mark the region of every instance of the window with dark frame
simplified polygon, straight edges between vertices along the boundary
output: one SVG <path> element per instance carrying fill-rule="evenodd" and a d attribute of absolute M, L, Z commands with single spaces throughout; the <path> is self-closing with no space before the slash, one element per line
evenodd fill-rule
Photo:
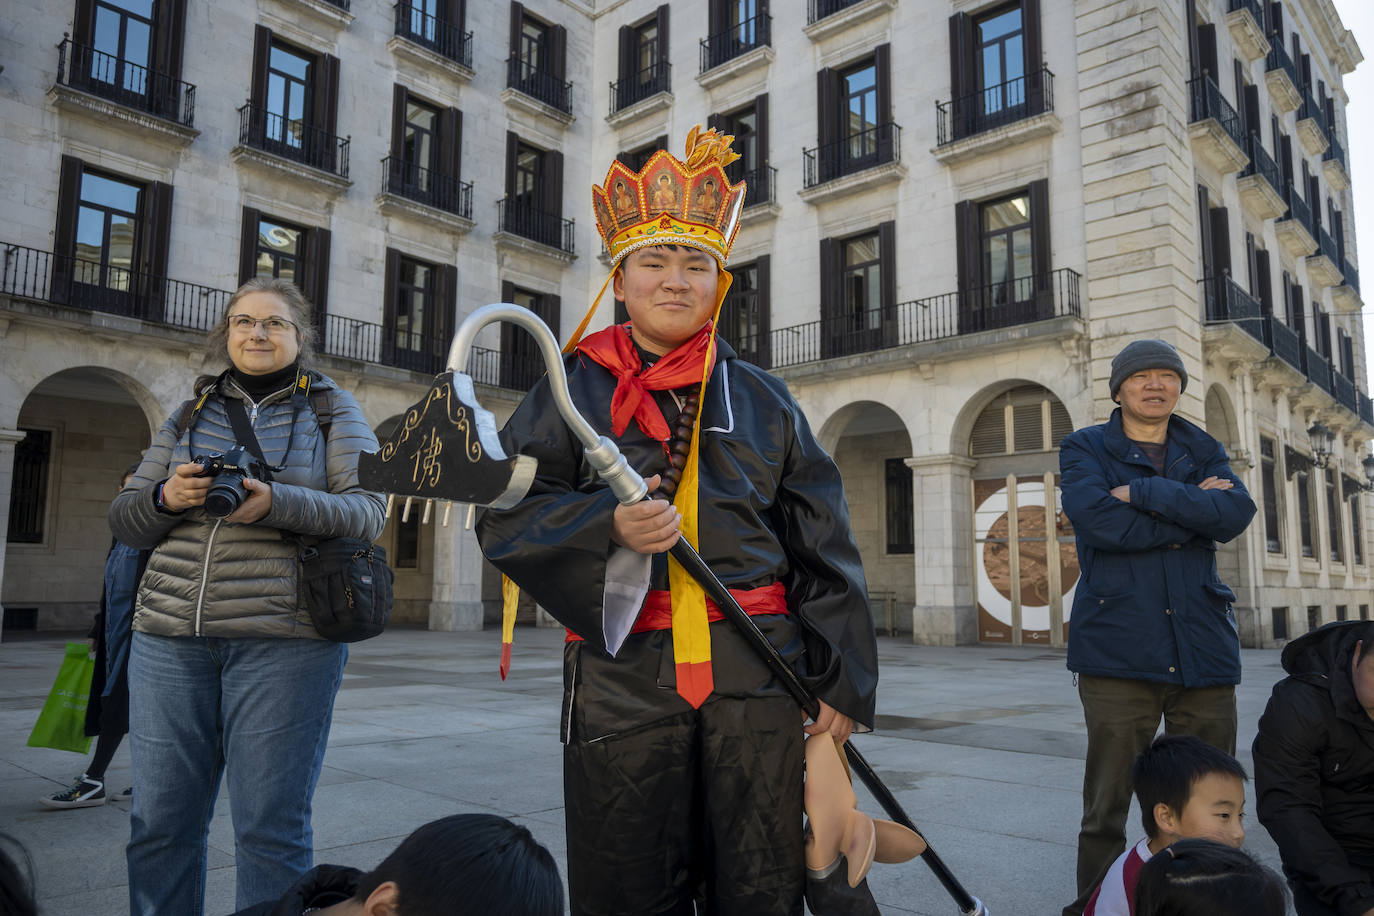
<path fill-rule="evenodd" d="M 1317 629 L 1321 624 L 1321 606 L 1317 605 L 1310 605 L 1306 607 L 1307 621 L 1307 627 L 1308 631 Z"/>
<path fill-rule="evenodd" d="M 390 157 L 386 161 L 387 191 L 467 218 L 471 217 L 471 188 L 461 185 L 461 156 L 462 113 L 456 108 L 437 105 L 414 94 L 403 84 L 393 86 L 393 104 Z"/>
<path fill-rule="evenodd" d="M 1282 554 L 1281 510 L 1278 485 L 1279 475 L 1276 456 L 1276 440 L 1261 435 L 1260 443 L 1263 513 L 1264 529 L 1267 553 Z"/>
<path fill-rule="evenodd" d="M 248 105 L 241 111 L 240 142 L 322 170 L 347 175 L 346 143 L 340 143 L 337 133 L 339 59 L 331 55 L 302 48 L 275 36 L 266 26 L 256 25 L 255 33 L 252 84 Z"/>
<path fill-rule="evenodd" d="M 736 351 L 739 357 L 763 368 L 769 368 L 771 351 L 769 345 L 770 324 L 769 307 L 770 257 L 765 255 L 750 263 L 730 266 L 730 270 L 734 279 L 729 292 L 721 307 L 719 333 Z"/>
<path fill-rule="evenodd" d="M 25 435 L 15 446 L 11 485 L 7 539 L 7 543 L 38 544 L 43 543 L 46 518 L 46 507 L 52 451 L 53 433 L 47 430 L 20 428 Z"/>
<path fill-rule="evenodd" d="M 741 157 L 725 168 L 727 177 L 733 184 L 742 180 L 747 183 L 744 207 L 770 202 L 773 198 L 772 169 L 769 164 L 768 127 L 768 96 L 765 92 L 747 105 L 722 114 L 713 114 L 708 120 L 709 125 L 735 137 L 733 148 Z"/>
<path fill-rule="evenodd" d="M 274 41 L 269 50 L 267 76 L 266 113 L 266 139 L 294 150 L 304 150 L 307 130 L 311 122 L 308 100 L 312 92 L 314 63 L 312 59 L 290 47 Z"/>
<path fill-rule="evenodd" d="M 1348 620 L 1348 606 L 1343 604 L 1339 604 L 1335 606 L 1336 620 L 1342 622 Z"/>
<path fill-rule="evenodd" d="M 457 270 L 454 265 L 435 264 L 388 247 L 386 253 L 383 322 L 384 331 L 381 360 L 385 364 L 426 374 L 441 372 L 455 325 Z"/>
<path fill-rule="evenodd" d="M 983 275 L 989 288 L 988 307 L 1001 308 L 1030 300 L 1034 293 L 1033 278 L 1032 227 L 1030 216 L 1030 199 L 1028 193 L 1019 193 L 1010 197 L 982 204 L 980 208 L 980 226 L 982 242 Z"/>
<path fill-rule="evenodd" d="M 1025 61 L 1022 11 L 1019 4 L 978 16 L 974 21 L 977 49 L 978 80 L 983 97 L 981 115 L 986 119 L 999 121 L 1011 119 L 1012 113 L 1025 106 Z"/>
<path fill-rule="evenodd" d="M 570 250 L 571 238 L 565 230 L 562 214 L 562 186 L 563 158 L 560 152 L 541 149 L 523 140 L 513 132 L 507 132 L 506 196 L 501 203 L 501 230 L 557 248 Z"/>
<path fill-rule="evenodd" d="M 1288 639 L 1288 607 L 1274 607 L 1272 610 L 1272 636 L 1274 640 Z"/>
<path fill-rule="evenodd" d="M 1361 620 L 1369 620 L 1369 604 L 1359 604 L 1359 614 Z"/>
<path fill-rule="evenodd" d="M 959 284 L 959 334 L 1017 325 L 1054 316 L 1055 307 L 1050 260 L 1048 182 L 1042 179 L 1011 193 L 983 201 L 961 201 L 956 207 L 956 248 Z"/>
<path fill-rule="evenodd" d="M 124 105 L 189 125 L 193 110 L 181 111 L 182 94 L 192 89 L 180 82 L 187 0 L 76 0 L 71 39 L 62 43 L 68 59 L 66 80 L 72 85 Z"/>
<path fill-rule="evenodd" d="M 306 230 L 269 218 L 261 217 L 257 221 L 255 271 L 251 276 L 259 278 L 276 278 L 297 283 L 298 270 L 303 257 L 303 238 Z"/>
<path fill-rule="evenodd" d="M 892 120 L 890 73 L 891 69 L 891 44 L 883 44 L 874 49 L 873 54 L 838 68 L 824 68 L 818 72 L 818 148 L 805 153 L 805 186 L 809 187 L 895 160 L 897 151 L 896 128 Z"/>
<path fill-rule="evenodd" d="M 886 550 L 888 554 L 914 554 L 914 508 L 912 472 L 903 458 L 887 458 L 885 462 L 885 490 Z"/>
<path fill-rule="evenodd" d="M 1314 559 L 1317 555 L 1314 542 L 1315 528 L 1312 516 L 1313 507 L 1311 475 L 1306 468 L 1297 470 L 1294 474 L 1297 492 L 1301 557 Z"/>
<path fill-rule="evenodd" d="M 293 281 L 312 305 L 312 313 L 324 352 L 340 355 L 355 355 L 338 349 L 343 343 L 334 339 L 335 331 L 327 322 L 328 306 L 328 282 L 331 240 L 331 233 L 326 229 L 295 224 L 261 212 L 254 208 L 244 207 L 240 242 L 239 283 L 254 277 L 277 277 Z"/>
<path fill-rule="evenodd" d="M 634 149 L 620 152 L 617 156 L 617 160 L 635 172 L 639 172 L 647 163 L 649 158 L 657 151 L 667 149 L 668 143 L 668 135 L 661 135 L 653 140 Z"/>
<path fill-rule="evenodd" d="M 126 292 L 130 289 L 139 225 L 143 189 L 141 185 L 87 170 L 82 173 L 76 224 L 74 280 L 79 283 Z"/>
<path fill-rule="evenodd" d="M 1017 0 L 977 14 L 957 13 L 949 20 L 950 36 L 951 102 L 937 105 L 939 117 L 938 142 L 943 144 L 1046 112 L 1049 108 L 1048 73 L 1042 67 L 1040 0 Z"/>
<path fill-rule="evenodd" d="M 570 85 L 566 80 L 566 59 L 567 33 L 565 27 L 553 24 L 529 13 L 520 2 L 511 2 L 507 86 L 565 113 L 571 113 Z"/>
<path fill-rule="evenodd" d="M 1364 541 L 1362 528 L 1363 522 L 1361 514 L 1361 491 L 1356 487 L 1347 487 L 1352 533 L 1352 553 L 1355 564 L 1363 566 L 1365 562 L 1364 551 Z"/>
<path fill-rule="evenodd" d="M 895 221 L 886 221 L 875 230 L 844 238 L 826 238 L 821 240 L 822 323 L 821 335 L 822 358 L 869 352 L 889 344 L 895 335 L 896 271 Z"/>
<path fill-rule="evenodd" d="M 499 362 L 499 383 L 501 387 L 516 391 L 528 391 L 547 370 L 532 336 L 507 322 L 501 329 L 501 346 Z M 561 314 L 561 297 L 555 294 L 543 293 L 516 286 L 513 282 L 505 281 L 502 286 L 502 301 L 525 307 L 538 316 L 557 334 L 560 328 Z"/>
<path fill-rule="evenodd" d="M 396 9 L 396 30 L 397 34 L 466 66 L 471 66 L 471 52 L 467 45 L 464 29 L 466 6 L 464 0 L 399 0 Z"/>
<path fill-rule="evenodd" d="M 1327 469 L 1324 473 L 1325 480 L 1326 510 L 1328 525 L 1329 556 L 1333 563 L 1344 563 L 1341 532 L 1342 525 L 1341 512 L 1342 503 L 1339 492 L 1338 474 L 1332 469 Z"/>
<path fill-rule="evenodd" d="M 153 0 L 97 0 L 94 4 L 94 24 L 89 77 L 92 81 L 104 82 L 124 93 L 141 96 L 147 92 L 153 27 Z"/>
<path fill-rule="evenodd" d="M 395 531 L 396 543 L 395 550 L 394 567 L 398 569 L 413 569 L 418 568 L 421 513 L 415 510 L 406 521 L 401 521 L 398 517 Z"/>
<path fill-rule="evenodd" d="M 622 26 L 619 32 L 618 80 L 612 87 L 611 110 L 616 112 L 660 92 L 667 92 L 670 87 L 669 73 L 668 34 L 669 4 L 661 4 L 652 16 L 635 24 Z"/>
<path fill-rule="evenodd" d="M 758 47 L 770 44 L 770 19 L 768 13 L 768 0 L 708 0 L 708 38 L 703 44 L 702 59 L 702 72 L 715 67 Z"/>

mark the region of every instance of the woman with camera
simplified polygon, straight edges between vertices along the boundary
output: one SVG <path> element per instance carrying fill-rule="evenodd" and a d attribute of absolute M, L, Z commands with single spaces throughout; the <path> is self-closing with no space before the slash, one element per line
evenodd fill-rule
<path fill-rule="evenodd" d="M 153 551 L 138 592 L 129 667 L 130 725 L 134 794 L 128 861 L 132 916 L 203 912 L 208 827 L 223 771 L 235 834 L 236 908 L 276 899 L 312 864 L 311 800 L 322 766 L 334 702 L 347 654 L 346 645 L 319 638 L 297 596 L 297 545 L 283 535 L 376 538 L 384 525 L 384 502 L 357 483 L 359 451 L 378 449 L 375 437 L 353 396 L 310 368 L 314 332 L 309 304 L 291 282 L 253 278 L 238 289 L 206 343 L 212 361 L 230 363 L 223 374 L 198 378 L 194 397 L 162 425 L 131 482 L 111 505 L 110 524 L 120 541 Z M 327 420 L 315 405 L 327 404 Z"/>

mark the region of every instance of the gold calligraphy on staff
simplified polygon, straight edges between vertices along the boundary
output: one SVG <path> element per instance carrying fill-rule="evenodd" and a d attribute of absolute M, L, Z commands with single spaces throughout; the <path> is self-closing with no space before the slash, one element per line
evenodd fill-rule
<path fill-rule="evenodd" d="M 474 435 L 473 423 L 468 407 L 455 397 L 450 382 L 445 381 L 430 390 L 424 403 L 407 411 L 400 429 L 383 444 L 379 452 L 379 459 L 388 464 L 398 453 L 400 446 L 410 441 L 412 435 L 424 424 L 432 404 L 442 401 L 447 422 L 463 434 L 463 456 L 472 464 L 483 458 L 483 449 L 479 440 Z M 433 487 L 437 485 L 441 471 L 440 456 L 443 452 L 445 439 L 438 426 L 431 424 L 426 432 L 420 433 L 421 441 L 419 447 L 407 456 L 413 461 L 412 482 L 418 487 Z"/>

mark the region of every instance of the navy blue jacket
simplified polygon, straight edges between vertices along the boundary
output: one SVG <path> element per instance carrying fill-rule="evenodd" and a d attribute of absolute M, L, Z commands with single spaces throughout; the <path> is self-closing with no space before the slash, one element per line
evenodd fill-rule
<path fill-rule="evenodd" d="M 1165 474 L 1160 477 L 1142 450 L 1124 435 L 1119 408 L 1105 424 L 1080 429 L 1064 439 L 1060 450 L 1062 505 L 1074 529 L 1081 572 L 1072 607 L 1067 665 L 1072 671 L 1090 675 L 1159 681 L 1194 687 L 1237 684 L 1240 680 L 1239 642 L 1232 605 L 1235 594 L 1217 577 L 1214 542 L 1231 540 L 1246 528 L 1256 509 L 1243 483 L 1232 473 L 1224 447 L 1199 427 L 1175 415 L 1169 419 Z M 1232 481 L 1231 490 L 1201 490 L 1196 484 L 1211 475 Z M 1116 499 L 1109 491 L 1125 483 L 1130 485 L 1130 503 Z"/>

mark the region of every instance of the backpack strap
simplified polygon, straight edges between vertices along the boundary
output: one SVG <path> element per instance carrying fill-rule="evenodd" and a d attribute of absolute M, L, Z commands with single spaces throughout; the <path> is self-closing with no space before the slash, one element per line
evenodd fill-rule
<path fill-rule="evenodd" d="M 178 412 L 176 422 L 177 438 L 178 442 L 194 424 L 210 395 L 214 391 L 216 386 L 210 386 L 197 398 L 189 399 L 182 404 Z"/>
<path fill-rule="evenodd" d="M 317 389 L 312 389 L 309 394 L 309 403 L 317 418 L 317 423 L 322 439 L 327 442 L 329 437 L 332 423 L 332 403 L 327 390 Z"/>

